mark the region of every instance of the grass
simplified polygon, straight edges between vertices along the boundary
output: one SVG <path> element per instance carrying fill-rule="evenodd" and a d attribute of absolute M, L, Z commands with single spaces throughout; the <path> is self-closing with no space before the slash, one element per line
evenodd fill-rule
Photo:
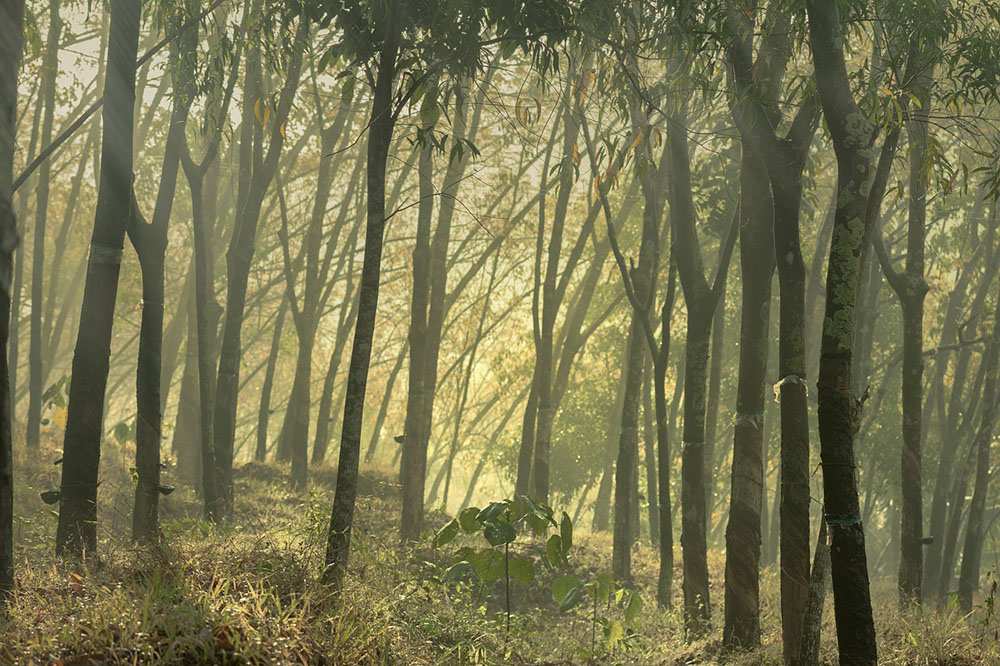
<path fill-rule="evenodd" d="M 190 489 L 180 488 L 162 503 L 163 542 L 153 547 L 135 547 L 127 538 L 131 483 L 125 453 L 109 446 L 102 463 L 100 559 L 81 568 L 52 557 L 55 516 L 38 498 L 38 491 L 56 487 L 59 469 L 47 463 L 59 456 L 51 448 L 30 460 L 20 456 L 15 500 L 19 589 L 0 619 L 0 663 L 40 665 L 173 664 L 660 664 L 669 665 L 727 663 L 736 666 L 779 664 L 781 652 L 777 573 L 772 566 L 762 573 L 762 647 L 754 652 L 724 655 L 715 630 L 709 639 L 685 644 L 680 613 L 655 609 L 656 552 L 644 545 L 635 549 L 633 571 L 647 604 L 622 645 L 610 654 L 592 636 L 591 606 L 584 604 L 567 613 L 558 613 L 547 587 L 555 573 L 542 570 L 532 587 L 515 586 L 511 633 L 506 636 L 501 588 L 467 581 L 446 585 L 439 581 L 453 548 L 431 551 L 428 539 L 412 549 L 400 549 L 395 532 L 399 502 L 391 474 L 374 470 L 363 471 L 350 568 L 342 597 L 334 597 L 318 581 L 335 475 L 328 467 L 313 470 L 310 493 L 296 496 L 287 489 L 287 468 L 248 463 L 237 470 L 235 520 L 220 530 L 200 520 L 200 504 Z M 877 584 L 874 589 L 881 664 L 957 666 L 1000 662 L 997 637 L 982 607 L 965 619 L 953 610 L 898 612 L 892 584 Z M 588 577 L 610 569 L 610 537 L 579 533 L 571 555 L 573 573 Z M 723 554 L 710 553 L 714 618 L 721 622 Z M 835 635 L 828 601 L 822 660 L 836 664 Z M 599 615 L 621 617 L 617 609 L 599 608 Z M 430 527 L 442 524 L 446 517 L 432 513 Z M 530 554 L 537 544 L 520 545 L 521 554 Z M 680 572 L 675 572 L 675 593 L 680 594 Z"/>

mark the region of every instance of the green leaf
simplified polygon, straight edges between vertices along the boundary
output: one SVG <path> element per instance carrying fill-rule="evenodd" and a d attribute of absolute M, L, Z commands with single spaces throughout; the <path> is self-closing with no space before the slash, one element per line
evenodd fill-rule
<path fill-rule="evenodd" d="M 571 517 L 565 512 L 563 512 L 560 524 L 560 532 L 564 553 L 569 551 L 572 546 L 573 540 L 573 527 Z"/>
<path fill-rule="evenodd" d="M 476 518 L 479 522 L 484 523 L 499 516 L 507 507 L 507 502 L 493 502 L 485 507 L 477 514 Z"/>
<path fill-rule="evenodd" d="M 442 111 L 436 102 L 430 95 L 425 96 L 420 108 L 419 115 L 421 124 L 430 127 L 436 124 L 439 119 Z"/>
<path fill-rule="evenodd" d="M 487 522 L 485 527 L 484 536 L 489 543 L 493 546 L 498 546 L 511 543 L 516 539 L 517 534 L 513 527 L 507 522 L 496 520 L 492 520 Z"/>
<path fill-rule="evenodd" d="M 455 539 L 459 531 L 459 525 L 458 521 L 453 519 L 441 528 L 436 534 L 432 542 L 432 547 L 437 548 L 446 545 Z"/>
<path fill-rule="evenodd" d="M 520 583 L 529 584 L 533 582 L 535 575 L 534 563 L 530 560 L 526 558 L 518 556 L 510 556 L 508 560 L 508 568 L 510 577 Z"/>
<path fill-rule="evenodd" d="M 548 538 L 546 545 L 546 554 L 550 563 L 555 567 L 564 568 L 568 566 L 568 563 L 560 535 L 554 534 Z"/>
<path fill-rule="evenodd" d="M 617 620 L 611 620 L 604 630 L 605 639 L 608 646 L 613 647 L 623 640 L 625 636 L 625 629 L 623 624 Z"/>
<path fill-rule="evenodd" d="M 567 595 L 575 588 L 580 588 L 580 581 L 575 577 L 571 575 L 564 575 L 555 579 L 552 583 L 552 591 L 554 600 L 560 604 L 564 601 Z"/>
<path fill-rule="evenodd" d="M 535 534 L 541 534 L 548 528 L 549 524 L 545 518 L 533 512 L 529 512 L 525 514 L 525 521 Z"/>
<path fill-rule="evenodd" d="M 595 590 L 599 602 L 605 604 L 610 600 L 611 593 L 613 589 L 613 581 L 610 573 L 605 572 L 605 573 L 600 574 L 594 582 Z"/>
<path fill-rule="evenodd" d="M 349 77 L 345 79 L 342 89 L 342 101 L 348 102 L 352 100 L 354 92 L 356 80 L 354 77 Z"/>
<path fill-rule="evenodd" d="M 473 566 L 468 561 L 460 561 L 448 568 L 442 575 L 442 580 L 446 582 L 457 580 L 462 577 L 471 573 L 475 573 Z"/>
<path fill-rule="evenodd" d="M 643 601 L 640 595 L 635 591 L 630 591 L 626 600 L 624 607 L 624 618 L 626 624 L 631 624 L 637 618 L 643 607 Z"/>
<path fill-rule="evenodd" d="M 583 589 L 579 585 L 570 589 L 565 596 L 560 604 L 559 609 L 562 612 L 566 612 L 575 606 L 581 599 L 583 595 Z"/>
<path fill-rule="evenodd" d="M 503 578 L 505 570 L 503 554 L 493 549 L 489 549 L 473 553 L 468 560 L 482 582 L 491 582 Z"/>
<path fill-rule="evenodd" d="M 458 521 L 461 527 L 465 532 L 470 534 L 475 532 L 482 528 L 483 524 L 476 519 L 479 512 L 478 507 L 469 507 L 461 512 L 458 517 Z"/>

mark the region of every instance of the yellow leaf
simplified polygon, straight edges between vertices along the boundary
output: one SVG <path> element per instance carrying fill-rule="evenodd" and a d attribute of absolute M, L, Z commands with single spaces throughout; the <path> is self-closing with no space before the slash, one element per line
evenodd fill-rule
<path fill-rule="evenodd" d="M 287 121 L 282 123 L 279 127 L 279 131 L 283 139 L 283 140 L 287 140 L 286 129 L 286 125 Z"/>

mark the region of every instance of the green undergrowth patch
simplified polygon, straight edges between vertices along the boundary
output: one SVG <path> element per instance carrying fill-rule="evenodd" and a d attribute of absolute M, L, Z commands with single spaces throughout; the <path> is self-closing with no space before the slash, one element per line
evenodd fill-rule
<path fill-rule="evenodd" d="M 127 453 L 107 451 L 102 462 L 100 554 L 82 566 L 56 559 L 52 553 L 56 516 L 38 495 L 58 485 L 58 453 L 51 445 L 32 457 L 19 456 L 16 495 L 18 589 L 6 613 L 0 613 L 0 663 L 45 665 L 174 664 L 514 664 L 551 665 L 619 664 L 764 666 L 781 664 L 779 583 L 776 565 L 763 569 L 761 581 L 761 648 L 728 654 L 721 647 L 724 553 L 712 550 L 709 557 L 714 628 L 707 639 L 684 641 L 679 546 L 677 550 L 672 609 L 660 609 L 656 603 L 657 551 L 645 544 L 633 548 L 633 583 L 629 589 L 644 599 L 640 613 L 627 619 L 612 595 L 598 603 L 588 596 L 562 611 L 552 585 L 559 576 L 594 582 L 610 571 L 611 538 L 576 528 L 565 564 L 555 567 L 545 562 L 546 534 L 520 533 L 509 553 L 535 562 L 531 581 L 511 584 L 509 632 L 503 579 L 484 582 L 473 575 L 450 575 L 464 546 L 482 547 L 481 533 L 461 535 L 446 547 L 433 547 L 432 536 L 452 518 L 435 511 L 428 516 L 424 541 L 404 549 L 398 543 L 399 489 L 391 472 L 373 469 L 362 471 L 350 568 L 342 595 L 335 595 L 319 583 L 336 471 L 324 466 L 311 470 L 310 491 L 298 494 L 289 491 L 286 466 L 250 463 L 236 470 L 234 519 L 219 529 L 201 520 L 201 502 L 191 489 L 182 487 L 162 501 L 162 540 L 154 546 L 136 546 L 128 538 L 132 482 L 126 465 Z M 893 666 L 960 666 L 1000 663 L 998 630 L 989 597 L 967 618 L 951 608 L 898 610 L 894 585 L 887 581 L 873 586 L 881 663 Z M 837 664 L 832 599 L 828 596 L 823 631 L 822 664 Z M 601 640 L 602 627 L 623 627 L 613 644 Z"/>

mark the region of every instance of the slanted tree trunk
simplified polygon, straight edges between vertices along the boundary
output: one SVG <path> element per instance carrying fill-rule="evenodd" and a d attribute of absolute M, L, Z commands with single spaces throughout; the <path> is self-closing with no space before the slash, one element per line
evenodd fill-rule
<path fill-rule="evenodd" d="M 867 196 L 873 183 L 872 145 L 875 132 L 853 99 L 845 63 L 838 5 L 820 0 L 807 0 L 810 43 L 821 104 L 838 159 L 837 205 L 827 275 L 827 295 L 817 392 L 826 521 L 831 534 L 831 569 L 840 660 L 841 666 L 866 666 L 878 663 L 868 577 L 864 530 L 861 520 L 856 478 L 854 444 L 859 405 L 851 391 L 851 368 L 858 278 L 871 230 L 866 223 Z"/>
<path fill-rule="evenodd" d="M 136 540 L 153 541 L 159 536 L 158 503 L 160 492 L 160 450 L 162 417 L 160 393 L 164 303 L 164 267 L 168 228 L 179 168 L 180 146 L 183 142 L 188 112 L 187 101 L 176 93 L 166 142 L 157 198 L 151 223 L 147 224 L 140 212 L 133 193 L 131 201 L 133 210 L 127 228 L 128 236 L 138 255 L 142 274 L 142 307 L 136 381 L 137 414 L 136 431 L 136 468 L 138 476 L 133 509 L 132 537 Z"/>
<path fill-rule="evenodd" d="M 684 384 L 684 415 L 682 461 L 682 532 L 681 541 L 683 554 L 685 626 L 691 638 L 703 635 L 709 628 L 710 606 L 707 558 L 705 468 L 704 452 L 706 393 L 711 328 L 735 240 L 735 228 L 731 229 L 728 238 L 723 240 L 714 282 L 710 285 L 706 277 L 696 229 L 696 213 L 693 201 L 688 147 L 686 103 L 681 102 L 680 109 L 672 114 L 668 124 L 669 195 L 674 243 L 672 251 L 687 306 L 687 336 Z"/>
<path fill-rule="evenodd" d="M 404 343 L 401 347 L 398 355 L 387 380 L 386 387 L 375 422 L 372 435 L 365 456 L 365 460 L 366 464 L 372 462 L 375 457 L 382 430 L 384 425 L 392 395 L 392 390 L 406 357 L 407 345 Z"/>
<path fill-rule="evenodd" d="M 322 582 L 337 589 L 341 588 L 348 559 L 357 487 L 364 405 L 378 297 L 385 218 L 385 183 L 386 163 L 396 120 L 393 107 L 394 86 L 400 35 L 399 16 L 401 9 L 399 0 L 393 0 L 389 7 L 384 40 L 380 50 L 372 103 L 367 152 L 367 225 L 359 297 L 358 314 L 348 374 L 335 496 L 328 535 Z"/>
<path fill-rule="evenodd" d="M 7 362 L 7 346 L 10 326 L 11 292 L 13 273 L 13 253 L 18 241 L 13 198 L 13 159 L 15 147 L 17 80 L 23 45 L 23 0 L 3 0 L 0 4 L 0 609 L 14 586 L 13 531 L 13 471 L 12 448 L 12 389 Z"/>
<path fill-rule="evenodd" d="M 355 295 L 353 272 L 353 255 L 348 270 L 348 283 L 334 346 L 329 363 L 318 410 L 316 436 L 313 451 L 313 464 L 320 464 L 325 460 L 330 439 L 330 425 L 332 418 L 334 381 L 337 375 L 350 330 L 355 324 L 358 314 L 358 299 Z M 398 363 L 394 372 L 398 373 L 398 367 L 402 364 Z M 356 236 L 352 236 L 351 247 Z"/>
<path fill-rule="evenodd" d="M 644 457 L 646 480 L 647 509 L 648 513 L 647 518 L 649 525 L 650 543 L 655 547 L 659 547 L 659 525 L 657 473 L 656 462 L 656 432 L 654 424 L 655 415 L 653 406 L 652 383 L 654 366 L 647 358 L 644 374 L 644 379 L 642 391 L 643 440 L 644 444 Z"/>
<path fill-rule="evenodd" d="M 289 115 L 299 82 L 305 45 L 309 35 L 309 22 L 303 15 L 297 25 L 285 81 L 280 93 L 271 124 L 267 151 L 256 150 L 253 171 L 245 199 L 237 211 L 233 234 L 227 254 L 227 274 L 225 316 L 220 345 L 214 409 L 212 414 L 215 461 L 219 497 L 223 516 L 231 515 L 233 506 L 232 473 L 239 380 L 240 360 L 242 356 L 241 334 L 249 275 L 254 252 L 257 227 L 265 194 L 277 171 L 279 158 L 284 141 L 284 124 Z M 244 112 L 244 122 L 253 122 L 253 115 Z M 255 102 L 252 96 L 243 103 L 252 107 Z"/>
<path fill-rule="evenodd" d="M 799 639 L 808 591 L 809 569 L 809 427 L 806 388 L 806 345 L 805 270 L 799 238 L 799 213 L 802 190 L 802 170 L 817 124 L 816 98 L 807 98 L 794 118 L 787 135 L 780 139 L 775 130 L 780 120 L 777 94 L 792 47 L 787 37 L 789 18 L 785 8 L 775 7 L 765 20 L 771 25 L 761 39 L 759 60 L 769 66 L 755 68 L 752 44 L 753 24 L 744 14 L 730 13 L 729 26 L 733 33 L 728 50 L 734 69 L 734 80 L 742 99 L 733 111 L 743 137 L 758 150 L 770 184 L 773 213 L 773 256 L 777 261 L 780 303 L 778 363 L 781 419 L 781 440 L 778 493 L 772 506 L 780 516 L 781 600 L 783 652 L 786 664 L 795 664 L 800 652 Z M 764 462 L 767 458 L 767 423 L 763 429 Z M 775 520 L 771 520 L 771 535 L 780 532 Z M 763 495 L 756 498 L 766 507 Z"/>
<path fill-rule="evenodd" d="M 97 490 L 105 392 L 108 374 L 111 338 L 123 244 L 131 206 L 133 113 L 135 101 L 135 76 L 141 8 L 140 0 L 111 0 L 111 43 L 116 46 L 109 50 L 103 112 L 102 158 L 97 203 L 80 324 L 73 361 L 63 458 L 59 516 L 56 539 L 56 553 L 81 557 L 97 552 Z"/>
<path fill-rule="evenodd" d="M 942 444 L 927 533 L 935 540 L 929 545 L 925 562 L 923 588 L 925 597 L 941 599 L 938 593 L 947 525 L 949 491 L 952 481 L 952 469 L 958 457 L 960 439 L 955 432 L 957 416 L 946 407 L 943 382 L 947 364 L 943 363 L 936 371 L 935 383 L 940 386 L 937 399 L 939 416 L 938 425 L 940 440 Z M 958 281 L 950 296 L 941 338 L 941 347 L 959 342 L 959 318 L 966 305 L 965 291 L 974 271 L 969 268 Z M 984 255 L 984 269 L 982 282 L 978 288 L 970 310 L 974 317 L 980 294 L 988 293 L 996 272 L 1000 252 L 995 248 L 996 224 L 987 224 L 985 235 L 979 245 Z M 958 351 L 953 374 L 953 395 L 965 387 L 971 353 L 971 345 L 964 345 Z M 968 266 L 975 267 L 976 262 L 970 261 Z"/>
<path fill-rule="evenodd" d="M 200 423 L 198 325 L 195 309 L 196 305 L 192 299 L 189 309 L 186 337 L 184 366 L 178 398 L 178 404 L 171 445 L 171 449 L 176 458 L 176 466 L 178 479 L 192 486 L 199 495 L 202 491 L 200 484 L 201 474 L 200 462 L 201 458 L 201 427 Z"/>
<path fill-rule="evenodd" d="M 730 510 L 726 532 L 725 615 L 723 642 L 729 649 L 748 649 L 760 644 L 759 595 L 759 582 L 764 461 L 763 450 L 765 383 L 769 342 L 771 285 L 774 268 L 774 247 L 772 241 L 773 207 L 768 188 L 766 165 L 752 142 L 744 141 L 741 165 L 740 212 L 740 256 L 742 271 L 742 293 L 737 401 L 734 423 Z"/>
<path fill-rule="evenodd" d="M 808 591 L 799 643 L 799 653 L 794 662 L 800 666 L 819 666 L 819 653 L 823 613 L 830 563 L 830 553 L 826 521 L 821 521 L 808 587 Z"/>
<path fill-rule="evenodd" d="M 648 319 L 654 293 L 652 282 L 656 270 L 660 227 L 663 209 L 658 187 L 653 188 L 652 175 L 657 171 L 650 152 L 651 131 L 645 115 L 632 109 L 632 133 L 640 139 L 635 149 L 636 170 L 650 173 L 643 185 L 645 202 L 638 262 L 627 275 L 634 300 L 627 344 L 624 391 L 615 478 L 615 510 L 613 550 L 613 573 L 617 581 L 631 585 L 631 548 L 634 535 L 638 533 L 639 524 L 633 524 L 636 514 L 631 505 L 631 497 L 636 480 L 633 476 L 637 471 L 638 431 L 639 406 L 641 397 L 643 361 L 648 348 L 643 343 L 645 336 L 644 326 L 649 327 Z M 613 228 L 609 210 L 607 216 L 608 228 Z M 606 207 L 606 185 L 601 195 Z"/>
<path fill-rule="evenodd" d="M 33 245 L 30 322 L 29 341 L 29 398 L 26 427 L 26 445 L 31 451 L 39 448 L 43 385 L 43 371 L 42 362 L 44 293 L 46 232 L 52 160 L 48 158 L 40 165 L 36 195 L 35 223 Z M 42 77 L 40 101 L 44 106 L 41 135 L 41 143 L 47 147 L 52 141 L 55 106 L 56 81 L 58 73 L 59 44 L 63 25 L 59 12 L 60 4 L 58 0 L 53 0 L 49 5 L 49 22 L 45 53 L 42 64 Z"/>
<path fill-rule="evenodd" d="M 976 467 L 974 490 L 970 506 L 958 587 L 958 606 L 962 613 L 969 613 L 972 609 L 973 595 L 980 583 L 979 576 L 983 543 L 986 533 L 985 511 L 991 473 L 990 452 L 997 415 L 998 391 L 998 366 L 1000 362 L 1000 296 L 998 296 L 991 339 L 985 354 L 986 372 L 981 423 L 975 439 Z"/>
<path fill-rule="evenodd" d="M 287 300 L 283 299 L 278 312 L 277 319 L 273 327 L 272 340 L 268 356 L 264 379 L 261 390 L 254 457 L 254 461 L 263 462 L 267 457 L 268 426 L 271 410 L 270 403 L 278 354 L 280 347 L 280 342 L 287 310 Z"/>

